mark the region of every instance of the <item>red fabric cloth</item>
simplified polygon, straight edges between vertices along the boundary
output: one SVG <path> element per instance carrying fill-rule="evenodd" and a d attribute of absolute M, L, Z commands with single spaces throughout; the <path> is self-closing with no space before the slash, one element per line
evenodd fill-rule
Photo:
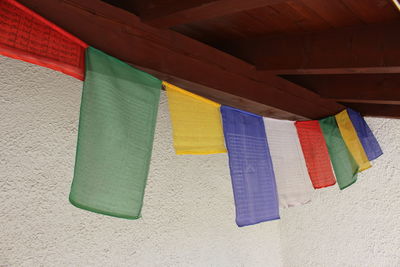
<path fill-rule="evenodd" d="M 305 159 L 308 171 L 313 185 L 315 189 L 331 186 L 336 183 L 335 177 L 332 170 L 332 167 L 328 151 L 324 137 L 318 121 L 298 121 L 300 122 L 295 122 L 295 124 Z"/>
<path fill-rule="evenodd" d="M 13 0 L 0 0 L 0 54 L 9 57 L 25 61 L 56 70 L 72 76 L 84 81 L 84 53 L 88 45 L 58 27 L 24 6 Z"/>

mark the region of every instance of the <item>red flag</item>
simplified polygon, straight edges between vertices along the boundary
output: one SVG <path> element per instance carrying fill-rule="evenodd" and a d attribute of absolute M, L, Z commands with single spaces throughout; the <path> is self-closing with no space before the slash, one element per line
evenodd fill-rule
<path fill-rule="evenodd" d="M 313 185 L 315 189 L 331 186 L 335 184 L 336 182 L 333 172 L 328 151 L 324 137 L 318 121 L 299 121 L 295 123 L 295 124 L 304 156 L 309 174 Z"/>
<path fill-rule="evenodd" d="M 45 19 L 31 10 L 13 0 L 0 0 L 0 54 L 9 57 L 25 61 L 56 70 L 72 76 L 81 80 L 84 80 L 84 56 L 85 50 L 88 45 Z"/>

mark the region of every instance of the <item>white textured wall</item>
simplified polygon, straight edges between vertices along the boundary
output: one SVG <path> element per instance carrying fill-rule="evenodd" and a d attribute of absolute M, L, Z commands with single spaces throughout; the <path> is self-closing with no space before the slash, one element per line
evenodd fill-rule
<path fill-rule="evenodd" d="M 284 266 L 291 267 L 318 266 L 336 266 L 345 267 L 350 266 L 375 267 L 400 267 L 400 120 L 378 119 L 367 118 L 368 123 L 376 135 L 385 155 L 372 162 L 373 167 L 359 174 L 358 181 L 350 187 L 342 191 L 335 187 L 316 191 L 310 204 L 300 207 L 292 208 L 281 212 L 281 229 L 282 251 Z"/>
<path fill-rule="evenodd" d="M 82 83 L 74 78 L 43 68 L 11 59 L 0 57 L 0 255 L 0 266 L 214 266 L 281 266 L 279 222 L 271 222 L 249 227 L 239 228 L 235 226 L 233 199 L 226 155 L 198 156 L 176 156 L 172 150 L 171 131 L 165 94 L 162 95 L 154 145 L 152 163 L 142 212 L 143 218 L 136 221 L 114 218 L 84 211 L 70 205 L 68 199 L 73 170 L 79 108 Z"/>
<path fill-rule="evenodd" d="M 311 204 L 281 211 L 282 220 L 243 228 L 236 227 L 234 220 L 234 207 L 226 155 L 200 156 L 176 156 L 172 150 L 171 131 L 165 95 L 162 94 L 153 153 L 153 157 L 143 211 L 143 219 L 132 221 L 99 215 L 78 209 L 69 204 L 68 197 L 73 170 L 78 115 L 82 83 L 73 78 L 47 69 L 0 56 L 0 266 L 208 266 L 323 266 L 400 266 L 400 120 L 367 119 L 384 149 L 384 155 L 375 161 L 372 168 L 360 174 L 359 181 L 343 192 L 334 187 L 316 191 Z"/>

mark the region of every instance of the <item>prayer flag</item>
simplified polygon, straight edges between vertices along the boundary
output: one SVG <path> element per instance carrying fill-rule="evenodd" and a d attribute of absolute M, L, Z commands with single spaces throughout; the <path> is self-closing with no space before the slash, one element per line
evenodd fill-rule
<path fill-rule="evenodd" d="M 42 17 L 36 13 L 14 0 L 0 0 L 0 54 L 6 56 L 53 69 L 82 80 L 84 79 L 84 64 L 86 44 Z"/>
<path fill-rule="evenodd" d="M 371 165 L 355 130 L 346 110 L 342 111 L 335 116 L 340 132 L 347 147 L 350 152 L 360 168 L 359 169 L 360 172 L 367 169 L 371 167 Z"/>
<path fill-rule="evenodd" d="M 314 120 L 309 121 L 299 121 L 295 122 L 295 124 L 302 149 L 309 174 L 314 187 L 317 189 L 326 187 L 334 185 L 336 182 L 333 172 L 331 163 L 328 151 L 322 131 L 318 121 Z"/>
<path fill-rule="evenodd" d="M 369 160 L 371 161 L 377 158 L 383 154 L 380 146 L 376 138 L 372 132 L 370 128 L 362 116 L 357 112 L 347 107 L 347 111 L 349 116 L 356 131 L 360 141 Z"/>
<path fill-rule="evenodd" d="M 330 116 L 319 121 L 329 153 L 335 174 L 338 185 L 341 190 L 344 189 L 354 183 L 357 179 L 357 175 L 359 167 L 349 151 L 345 143 L 342 138 L 334 116 Z"/>
<path fill-rule="evenodd" d="M 264 118 L 265 127 L 268 145 L 270 152 L 274 169 L 280 206 L 285 208 L 304 204 L 311 201 L 311 195 L 313 189 L 307 169 L 304 157 L 295 126 L 293 121 L 270 119 L 272 118 Z"/>
<path fill-rule="evenodd" d="M 236 222 L 238 226 L 245 226 L 271 220 L 279 219 L 279 207 L 274 172 L 265 133 L 263 120 L 260 116 L 226 106 L 221 106 L 221 110 L 225 140 L 228 151 L 229 163 L 236 209 Z"/>
<path fill-rule="evenodd" d="M 129 219 L 136 219 L 140 217 L 150 161 L 160 93 L 161 81 L 150 75 L 134 68 L 123 62 L 89 46 L 86 57 L 86 77 L 83 90 L 81 106 L 74 177 L 71 188 L 70 202 L 80 208 L 99 213 Z"/>
<path fill-rule="evenodd" d="M 223 134 L 220 110 L 220 104 L 184 90 L 166 82 L 163 82 L 165 89 L 166 87 L 173 130 L 174 147 L 177 154 L 203 154 L 226 153 Z"/>

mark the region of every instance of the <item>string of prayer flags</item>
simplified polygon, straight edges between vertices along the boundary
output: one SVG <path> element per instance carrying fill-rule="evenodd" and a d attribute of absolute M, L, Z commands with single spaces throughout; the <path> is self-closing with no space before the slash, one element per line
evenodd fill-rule
<path fill-rule="evenodd" d="M 177 154 L 203 154 L 226 153 L 224 141 L 220 110 L 220 104 L 184 90 L 166 82 L 162 82 L 165 88 L 167 93 L 171 118 L 173 130 L 174 147 Z"/>
<path fill-rule="evenodd" d="M 311 194 L 313 189 L 307 169 L 304 157 L 299 140 L 294 122 L 285 120 L 279 120 L 268 118 L 264 118 L 265 129 L 269 148 L 271 156 L 275 174 L 280 206 L 285 208 L 304 204 L 311 201 Z"/>
<path fill-rule="evenodd" d="M 233 108 L 225 106 L 221 106 L 221 110 L 225 140 L 228 151 L 230 171 L 231 175 L 236 211 L 236 222 L 238 226 L 245 226 L 271 220 L 279 219 L 279 206 L 276 187 L 274 172 L 267 142 L 263 120 L 260 116 Z"/>
<path fill-rule="evenodd" d="M 328 151 L 322 131 L 318 121 L 314 120 L 309 121 L 299 121 L 295 122 L 295 124 L 302 149 L 304 156 L 306 164 L 311 181 L 315 189 L 327 187 L 334 185 L 336 182 L 335 176 L 334 176 L 330 159 Z"/>
<path fill-rule="evenodd" d="M 357 112 L 347 107 L 347 112 L 356 131 L 359 139 L 362 145 L 367 156 L 369 161 L 371 161 L 377 158 L 383 154 L 380 146 L 376 138 L 372 132 L 370 128 L 363 117 Z"/>
<path fill-rule="evenodd" d="M 329 153 L 339 188 L 342 190 L 354 183 L 357 179 L 357 174 L 359 170 L 359 167 L 349 151 L 342 137 L 337 124 L 336 120 L 334 116 L 330 116 L 319 121 Z"/>
<path fill-rule="evenodd" d="M 81 106 L 74 177 L 70 194 L 70 202 L 80 208 L 99 213 L 129 219 L 136 219 L 140 217 L 150 161 L 161 87 L 161 81 L 146 73 L 136 69 L 121 61 L 89 46 L 86 57 L 86 77 L 83 90 Z"/>
<path fill-rule="evenodd" d="M 367 169 L 371 167 L 371 165 L 361 143 L 346 110 L 342 111 L 335 116 L 340 132 L 347 147 L 350 152 L 357 163 L 360 172 Z"/>
<path fill-rule="evenodd" d="M 82 80 L 84 79 L 84 64 L 86 44 L 42 17 L 26 7 L 13 0 L 0 0 L 0 54 L 6 56 L 53 69 Z"/>
<path fill-rule="evenodd" d="M 290 207 L 310 202 L 313 188 L 321 188 L 333 185 L 337 182 L 341 190 L 356 182 L 358 172 L 371 167 L 370 162 L 383 154 L 374 135 L 362 116 L 357 112 L 349 108 L 336 115 L 316 121 L 295 122 L 265 118 L 248 112 L 219 104 L 158 79 L 100 51 L 88 45 L 14 0 L 0 0 L 0 54 L 53 69 L 84 81 L 81 105 L 75 167 L 69 200 L 76 207 L 102 214 L 129 219 L 136 219 L 140 217 L 151 157 L 161 86 L 166 87 L 173 130 L 174 146 L 177 154 L 208 154 L 228 152 L 229 162 L 236 213 L 236 224 L 241 227 L 280 218 L 279 207 Z"/>

